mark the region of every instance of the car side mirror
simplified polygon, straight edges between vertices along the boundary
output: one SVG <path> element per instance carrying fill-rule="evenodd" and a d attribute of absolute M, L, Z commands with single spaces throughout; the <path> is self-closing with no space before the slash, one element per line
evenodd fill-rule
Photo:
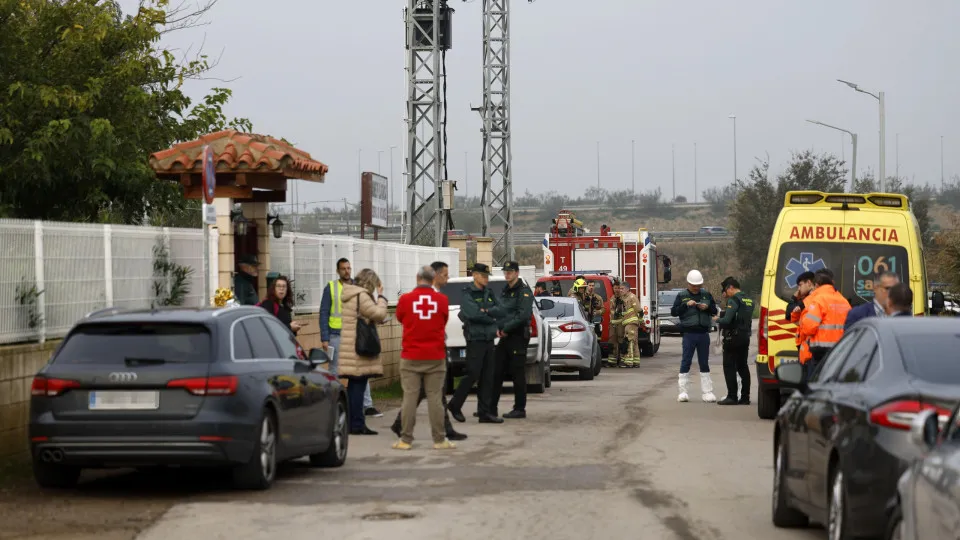
<path fill-rule="evenodd" d="M 330 359 L 326 352 L 321 348 L 314 348 L 310 350 L 308 360 L 312 366 L 318 366 L 329 363 Z"/>
<path fill-rule="evenodd" d="M 784 386 L 797 389 L 803 391 L 807 388 L 806 383 L 804 369 L 804 365 L 798 362 L 791 362 L 789 363 L 781 363 L 775 370 L 774 375 L 779 382 Z"/>
<path fill-rule="evenodd" d="M 556 305 L 553 300 L 546 299 L 542 299 L 538 301 L 538 306 L 540 310 L 550 310 L 554 309 Z"/>
<path fill-rule="evenodd" d="M 927 409 L 916 415 L 911 424 L 910 433 L 911 441 L 918 447 L 924 450 L 930 450 L 936 445 L 939 435 L 939 416 L 937 410 Z"/>
<path fill-rule="evenodd" d="M 946 302 L 944 293 L 941 291 L 935 291 L 931 293 L 931 310 L 930 308 L 931 315 L 939 315 L 943 313 L 946 308 Z"/>

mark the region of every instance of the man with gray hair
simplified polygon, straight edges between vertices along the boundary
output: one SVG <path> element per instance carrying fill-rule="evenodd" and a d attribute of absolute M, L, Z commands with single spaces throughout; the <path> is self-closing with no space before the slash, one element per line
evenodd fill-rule
<path fill-rule="evenodd" d="M 446 436 L 444 422 L 445 411 L 442 400 L 443 388 L 446 372 L 446 356 L 445 329 L 449 316 L 449 299 L 433 288 L 436 273 L 432 267 L 426 265 L 417 274 L 418 286 L 412 291 L 401 296 L 396 309 L 396 318 L 403 328 L 402 336 L 400 370 L 403 396 L 400 439 L 391 446 L 397 450 L 411 450 L 417 410 L 421 388 L 426 392 L 434 449 L 443 450 L 457 448 Z"/>
<path fill-rule="evenodd" d="M 889 292 L 892 287 L 900 283 L 900 277 L 895 273 L 887 271 L 881 274 L 874 279 L 872 283 L 873 298 L 871 302 L 866 302 L 850 309 L 847 315 L 844 325 L 844 331 L 849 330 L 853 325 L 861 320 L 872 317 L 887 317 Z"/>
<path fill-rule="evenodd" d="M 434 261 L 430 266 L 435 273 L 432 283 L 433 289 L 439 293 L 441 288 L 447 284 L 449 279 L 449 268 L 448 264 L 442 261 Z M 467 435 L 456 431 L 450 419 L 447 409 L 447 402 L 445 392 L 440 395 L 444 408 L 444 422 L 447 439 L 453 441 L 458 441 L 467 439 Z M 401 416 L 403 411 L 399 411 L 391 429 L 399 438 L 401 436 L 402 422 Z M 421 387 L 419 398 L 417 402 L 417 407 L 426 397 L 425 388 Z"/>

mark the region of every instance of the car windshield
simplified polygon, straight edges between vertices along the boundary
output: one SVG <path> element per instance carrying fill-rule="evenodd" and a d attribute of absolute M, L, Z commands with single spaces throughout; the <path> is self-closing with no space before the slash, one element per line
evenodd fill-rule
<path fill-rule="evenodd" d="M 906 371 L 918 379 L 929 382 L 943 384 L 960 384 L 960 363 L 955 362 L 956 351 L 960 349 L 960 333 L 937 333 L 920 331 L 897 336 L 897 341 Z"/>
<path fill-rule="evenodd" d="M 555 302 L 554 307 L 550 309 L 541 309 L 540 312 L 544 318 L 551 318 L 558 319 L 573 318 L 575 314 L 576 305 L 572 303 Z"/>
<path fill-rule="evenodd" d="M 679 291 L 663 291 L 659 293 L 659 305 L 661 310 L 665 309 L 669 311 L 672 307 L 675 300 L 679 293 Z"/>
<path fill-rule="evenodd" d="M 778 259 L 775 290 L 778 297 L 789 302 L 797 288 L 796 279 L 801 273 L 829 267 L 834 273 L 838 288 L 843 295 L 853 306 L 873 301 L 873 284 L 880 274 L 886 271 L 894 272 L 903 278 L 909 275 L 907 250 L 903 246 L 846 242 L 788 242 L 781 246 Z"/>
<path fill-rule="evenodd" d="M 172 363 L 211 363 L 211 338 L 206 328 L 201 325 L 173 324 L 97 324 L 78 327 L 63 344 L 53 360 L 58 364 L 110 364 L 123 365 L 132 361 Z"/>
<path fill-rule="evenodd" d="M 461 306 L 464 289 L 472 285 L 472 282 L 461 282 L 459 283 L 448 283 L 440 289 L 440 292 L 447 296 L 450 306 Z M 488 284 L 488 288 L 498 299 L 502 294 L 502 292 L 507 282 L 503 280 L 496 281 L 492 280 Z"/>
<path fill-rule="evenodd" d="M 571 278 L 544 280 L 539 281 L 538 284 L 542 284 L 546 289 L 547 292 L 554 296 L 566 297 L 575 280 L 572 276 Z M 607 301 L 607 293 L 604 281 L 600 280 L 586 280 L 595 283 L 594 292 L 600 295 L 603 300 Z"/>

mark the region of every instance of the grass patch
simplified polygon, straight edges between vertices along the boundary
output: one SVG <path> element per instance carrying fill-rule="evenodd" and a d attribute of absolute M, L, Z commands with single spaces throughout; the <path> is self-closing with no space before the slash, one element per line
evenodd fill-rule
<path fill-rule="evenodd" d="M 377 388 L 371 388 L 371 396 L 375 401 L 382 400 L 398 400 L 402 399 L 403 393 L 402 386 L 399 380 L 397 380 L 386 386 L 381 386 Z"/>

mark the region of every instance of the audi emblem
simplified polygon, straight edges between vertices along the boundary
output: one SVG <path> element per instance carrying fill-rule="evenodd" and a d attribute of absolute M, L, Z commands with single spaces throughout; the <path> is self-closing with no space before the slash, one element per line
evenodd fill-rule
<path fill-rule="evenodd" d="M 137 380 L 137 374 L 133 372 L 114 372 L 109 374 L 108 378 L 110 382 L 133 382 Z"/>

